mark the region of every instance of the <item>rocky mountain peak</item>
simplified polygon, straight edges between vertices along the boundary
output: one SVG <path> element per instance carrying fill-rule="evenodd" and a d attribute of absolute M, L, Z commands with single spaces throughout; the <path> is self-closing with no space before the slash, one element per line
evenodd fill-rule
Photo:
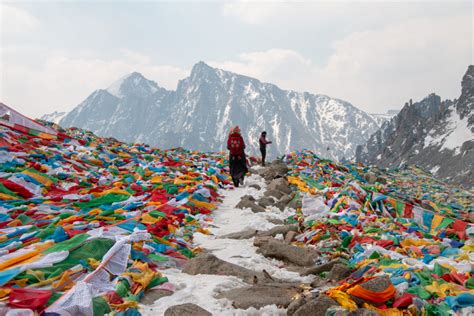
<path fill-rule="evenodd" d="M 470 65 L 467 71 L 463 77 L 461 85 L 462 86 L 461 95 L 458 103 L 456 108 L 461 118 L 468 117 L 469 125 L 474 128 L 474 72 L 474 65 Z"/>
<path fill-rule="evenodd" d="M 419 102 L 415 103 L 411 105 L 414 109 L 416 111 L 417 111 L 420 116 L 424 118 L 428 118 L 433 116 L 437 114 L 440 110 L 441 101 L 441 97 L 435 94 L 436 93 L 432 93 L 426 97 Z"/>
<path fill-rule="evenodd" d="M 203 61 L 198 61 L 193 67 L 191 71 L 191 74 L 202 71 L 212 71 L 216 69 L 210 66 L 206 63 Z"/>
<path fill-rule="evenodd" d="M 129 95 L 136 96 L 147 97 L 152 94 L 156 92 L 159 88 L 156 82 L 146 79 L 141 73 L 133 72 L 125 76 L 115 82 L 106 89 L 109 93 L 117 97 L 122 98 Z"/>
<path fill-rule="evenodd" d="M 474 65 L 470 65 L 468 68 L 468 69 L 463 77 L 461 85 L 462 87 L 462 94 L 465 94 L 469 92 L 474 90 Z"/>
<path fill-rule="evenodd" d="M 217 74 L 218 70 L 217 69 L 210 66 L 204 62 L 200 61 L 194 65 L 191 71 L 190 77 L 189 78 L 193 81 L 199 79 L 210 79 L 212 78 L 217 79 Z"/>
<path fill-rule="evenodd" d="M 407 164 L 415 164 L 423 168 L 446 181 L 460 183 L 470 187 L 474 186 L 474 178 L 472 172 L 474 165 L 474 67 L 470 65 L 462 80 L 462 93 L 458 100 L 449 100 L 441 101 L 440 97 L 433 93 L 422 100 L 414 103 L 410 100 L 404 107 L 399 114 L 370 137 L 366 144 L 357 148 L 356 153 L 356 161 L 368 164 L 375 164 L 382 167 L 397 167 Z"/>
<path fill-rule="evenodd" d="M 194 95 L 201 94 L 206 94 L 211 91 L 217 89 L 222 88 L 224 81 L 222 77 L 223 71 L 216 69 L 201 61 L 194 65 L 189 76 L 189 77 L 179 81 L 177 89 L 178 94 L 190 94 Z"/>

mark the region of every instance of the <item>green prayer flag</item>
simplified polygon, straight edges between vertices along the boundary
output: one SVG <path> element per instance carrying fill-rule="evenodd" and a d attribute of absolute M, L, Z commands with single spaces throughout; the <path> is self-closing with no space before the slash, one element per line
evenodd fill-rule
<path fill-rule="evenodd" d="M 129 195 L 113 193 L 111 193 L 91 200 L 86 202 L 78 202 L 74 203 L 75 206 L 83 208 L 89 208 L 98 207 L 98 206 L 111 204 L 115 202 L 121 202 L 126 200 L 129 199 Z"/>

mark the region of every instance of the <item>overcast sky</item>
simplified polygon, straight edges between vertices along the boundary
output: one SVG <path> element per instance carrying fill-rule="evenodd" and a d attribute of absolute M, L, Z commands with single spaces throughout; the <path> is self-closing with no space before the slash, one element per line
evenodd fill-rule
<path fill-rule="evenodd" d="M 0 2 L 1 51 L 0 58 L 0 101 L 34 118 L 56 110 L 69 111 L 96 89 L 108 87 L 112 82 L 130 72 L 137 71 L 167 89 L 175 89 L 178 80 L 186 77 L 195 63 L 202 60 L 213 66 L 258 78 L 263 81 L 275 83 L 282 88 L 325 94 L 346 100 L 358 107 L 372 113 L 382 113 L 390 109 L 400 109 L 408 99 L 418 100 L 434 91 L 443 98 L 457 98 L 460 93 L 460 81 L 469 64 L 474 64 L 473 35 L 473 6 L 472 1 L 447 1 L 295 2 L 255 2 L 249 1 L 227 2 L 123 2 L 108 1 L 94 2 L 59 1 Z"/>

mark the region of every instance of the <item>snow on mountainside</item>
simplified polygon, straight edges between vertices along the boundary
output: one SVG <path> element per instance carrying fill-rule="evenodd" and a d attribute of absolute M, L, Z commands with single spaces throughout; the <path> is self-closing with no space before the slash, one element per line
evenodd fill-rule
<path fill-rule="evenodd" d="M 442 102 L 439 96 L 432 94 L 419 102 L 405 105 L 398 115 L 389 122 L 385 123 L 381 129 L 372 135 L 366 144 L 357 148 L 356 158 L 359 162 L 378 165 L 382 167 L 397 167 L 403 164 L 415 164 L 431 172 L 439 178 L 444 179 L 449 182 L 460 183 L 470 187 L 474 186 L 474 66 L 470 65 L 462 81 L 462 92 L 459 99 L 453 101 L 447 100 Z"/>
<path fill-rule="evenodd" d="M 128 142 L 143 142 L 163 148 L 182 147 L 204 151 L 225 151 L 225 140 L 230 127 L 236 125 L 240 126 L 251 153 L 255 155 L 258 151 L 258 138 L 261 131 L 266 130 L 272 143 L 268 154 L 275 156 L 295 149 L 308 148 L 324 156 L 341 159 L 354 156 L 357 145 L 365 143 L 371 134 L 379 128 L 375 118 L 347 102 L 322 95 L 283 90 L 270 83 L 263 83 L 256 79 L 211 67 L 200 61 L 193 68 L 189 77 L 179 81 L 176 91 L 169 91 L 158 86 L 155 82 L 148 80 L 138 73 L 133 73 L 119 80 L 105 90 L 97 90 L 62 119 L 59 124 L 65 127 L 75 126 L 91 130 L 101 136 L 112 136 Z"/>
<path fill-rule="evenodd" d="M 158 91 L 160 89 L 155 82 L 147 79 L 143 77 L 140 73 L 134 72 L 126 76 L 125 76 L 112 84 L 106 91 L 115 96 L 121 98 L 132 95 L 142 96 L 151 95 Z"/>
<path fill-rule="evenodd" d="M 57 124 L 67 113 L 68 112 L 62 112 L 54 111 L 54 112 L 47 114 L 43 115 L 40 119 L 45 121 L 52 122 Z"/>

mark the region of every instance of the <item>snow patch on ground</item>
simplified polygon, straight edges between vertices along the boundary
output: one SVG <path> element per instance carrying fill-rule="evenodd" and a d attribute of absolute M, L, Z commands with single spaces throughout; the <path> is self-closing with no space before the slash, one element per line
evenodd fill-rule
<path fill-rule="evenodd" d="M 202 238 L 199 234 L 197 239 L 204 248 L 211 250 L 212 253 L 221 259 L 258 272 L 265 270 L 274 277 L 281 279 L 290 281 L 311 282 L 312 278 L 310 277 L 301 277 L 298 273 L 289 271 L 283 268 L 283 262 L 273 259 L 269 259 L 261 255 L 256 253 L 257 247 L 253 246 L 253 242 L 254 238 L 241 240 L 228 239 Z"/>
<path fill-rule="evenodd" d="M 284 219 L 288 217 L 288 213 L 282 212 L 275 208 L 269 208 L 267 212 L 255 213 L 248 209 L 243 210 L 235 208 L 241 197 L 245 195 L 251 195 L 257 199 L 263 196 L 266 186 L 261 176 L 253 175 L 246 179 L 246 183 L 244 186 L 231 191 L 221 191 L 224 201 L 220 207 L 214 212 L 214 220 L 212 226 L 208 228 L 213 235 L 206 235 L 198 233 L 194 236 L 196 243 L 202 247 L 209 250 L 220 259 L 254 270 L 259 271 L 265 270 L 277 278 L 310 282 L 311 278 L 305 277 L 300 277 L 298 273 L 289 271 L 282 269 L 283 265 L 281 261 L 269 259 L 261 255 L 256 253 L 257 247 L 253 246 L 254 238 L 241 240 L 216 238 L 223 235 L 250 229 L 262 231 L 268 230 L 277 225 L 268 222 L 268 219 Z M 258 190 L 248 185 L 257 183 L 263 190 Z"/>
<path fill-rule="evenodd" d="M 222 291 L 238 287 L 244 286 L 243 282 L 234 277 L 228 276 L 202 275 L 190 275 L 183 273 L 177 269 L 168 269 L 163 272 L 168 278 L 170 282 L 176 286 L 176 290 L 172 296 L 164 297 L 158 300 L 152 306 L 142 306 L 140 312 L 144 315 L 163 315 L 167 308 L 175 305 L 189 303 L 196 304 L 212 313 L 219 313 L 233 307 L 228 300 L 218 300 L 213 297 Z"/>
<path fill-rule="evenodd" d="M 283 268 L 283 263 L 277 260 L 268 259 L 261 255 L 256 253 L 257 248 L 253 244 L 253 239 L 244 240 L 222 239 L 217 237 L 248 229 L 267 230 L 275 226 L 267 219 L 285 219 L 290 215 L 288 211 L 282 212 L 272 206 L 263 213 L 254 213 L 248 209 L 241 210 L 234 207 L 243 195 L 252 195 L 257 199 L 263 196 L 266 186 L 264 179 L 257 175 L 252 175 L 246 178 L 244 186 L 231 190 L 221 190 L 220 194 L 223 196 L 223 203 L 212 213 L 213 220 L 207 228 L 211 233 L 211 235 L 196 233 L 194 237 L 195 244 L 209 251 L 220 259 L 257 271 L 265 270 L 273 276 L 277 278 L 302 282 L 311 282 L 312 277 L 301 277 L 298 273 L 289 271 Z M 164 275 L 168 277 L 169 281 L 176 286 L 176 291 L 170 296 L 159 299 L 151 306 L 141 306 L 140 312 L 144 315 L 163 315 L 167 308 L 177 304 L 193 303 L 198 305 L 215 315 L 286 315 L 285 309 L 280 309 L 274 305 L 259 309 L 251 308 L 246 310 L 234 309 L 231 302 L 226 299 L 217 299 L 218 294 L 226 290 L 242 287 L 248 285 L 239 279 L 231 276 L 201 275 L 194 276 L 183 273 L 177 269 L 163 270 Z M 261 187 L 261 191 L 249 186 L 254 183 Z"/>

